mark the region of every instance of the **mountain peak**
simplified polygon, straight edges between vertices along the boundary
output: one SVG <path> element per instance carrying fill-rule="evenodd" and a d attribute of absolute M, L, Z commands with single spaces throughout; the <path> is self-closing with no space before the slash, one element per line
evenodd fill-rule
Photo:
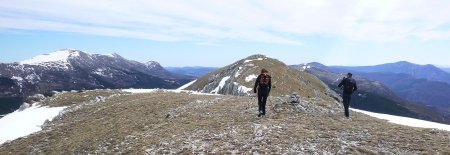
<path fill-rule="evenodd" d="M 93 54 L 84 52 L 79 50 L 67 48 L 63 49 L 61 49 L 54 52 L 49 53 L 36 56 L 30 59 L 24 60 L 25 61 L 20 61 L 19 64 L 24 65 L 37 65 L 56 64 L 60 64 L 64 66 L 68 64 L 69 64 L 69 59 L 80 57 L 81 55 L 90 56 L 96 55 L 99 56 L 106 56 L 116 58 L 122 58 L 121 56 L 116 53 L 110 54 Z"/>
<path fill-rule="evenodd" d="M 308 65 L 313 67 L 322 68 L 323 69 L 328 67 L 326 66 L 325 65 L 318 62 L 311 62 L 306 65 Z"/>
<path fill-rule="evenodd" d="M 144 64 L 148 67 L 146 68 L 156 68 L 154 67 L 162 68 L 162 67 L 158 62 L 154 61 L 149 61 Z"/>
<path fill-rule="evenodd" d="M 19 64 L 25 65 L 23 64 L 34 65 L 38 65 L 44 63 L 58 62 L 59 63 L 68 63 L 68 59 L 71 57 L 75 57 L 79 56 L 81 51 L 74 50 L 70 49 L 63 49 L 54 52 L 37 56 L 30 59 L 19 62 Z"/>
<path fill-rule="evenodd" d="M 249 56 L 245 59 L 256 59 L 263 58 L 261 59 L 267 58 L 267 56 L 260 54 L 256 54 L 254 55 Z"/>
<path fill-rule="evenodd" d="M 399 61 L 391 64 L 405 65 L 418 65 L 413 63 L 412 63 L 408 61 Z"/>
<path fill-rule="evenodd" d="M 310 74 L 292 69 L 282 62 L 272 58 L 267 57 L 263 55 L 252 55 L 219 69 L 197 79 L 198 80 L 185 89 L 190 90 L 199 91 L 205 93 L 242 96 L 249 96 L 253 94 L 252 91 L 253 90 L 255 81 L 263 68 L 268 70 L 270 75 L 272 76 L 272 85 L 274 89 L 272 95 L 286 95 L 296 93 L 305 96 L 324 97 L 314 92 L 328 92 L 327 87 L 317 78 Z"/>

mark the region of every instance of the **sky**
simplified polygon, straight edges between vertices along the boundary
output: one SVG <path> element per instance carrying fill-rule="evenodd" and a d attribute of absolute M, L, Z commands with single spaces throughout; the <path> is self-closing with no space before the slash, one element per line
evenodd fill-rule
<path fill-rule="evenodd" d="M 25 60 L 35 56 L 67 48 L 76 49 L 91 53 L 107 54 L 116 53 L 126 58 L 140 62 L 157 61 L 164 66 L 202 66 L 219 67 L 230 64 L 253 54 L 263 54 L 280 60 L 290 65 L 311 62 L 320 62 L 327 65 L 345 65 L 354 66 L 371 65 L 401 61 L 408 61 L 419 64 L 433 64 L 439 66 L 450 67 L 450 11 L 450 1 L 446 0 L 278 0 L 135 0 L 128 1 L 118 0 L 82 0 L 72 1 L 50 0 L 13 0 L 0 3 L 0 62 L 7 63 Z"/>

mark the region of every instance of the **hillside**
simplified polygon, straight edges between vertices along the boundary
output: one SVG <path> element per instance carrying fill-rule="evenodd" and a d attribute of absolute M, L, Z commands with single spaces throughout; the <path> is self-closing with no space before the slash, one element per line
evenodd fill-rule
<path fill-rule="evenodd" d="M 366 78 L 365 74 L 355 73 L 355 78 L 358 84 L 358 91 L 353 96 L 351 107 L 364 110 L 394 115 L 416 118 L 449 124 L 450 123 L 450 119 L 442 115 L 432 108 L 408 101 L 397 96 L 396 93 L 384 85 L 382 81 L 373 81 Z M 338 93 L 342 92 L 337 86 L 342 78 L 345 76 L 345 73 L 339 73 L 331 72 L 329 67 L 323 65 L 318 63 L 308 63 L 310 64 L 294 65 L 290 67 L 310 73 L 316 76 L 329 86 L 333 90 Z"/>
<path fill-rule="evenodd" d="M 106 89 L 107 88 L 128 88 L 132 87 L 139 88 L 176 88 L 193 79 L 193 77 L 171 73 L 166 70 L 158 63 L 154 61 L 150 61 L 146 63 L 142 63 L 126 59 L 116 54 L 107 55 L 97 54 L 92 54 L 77 50 L 69 49 L 63 49 L 58 51 L 47 54 L 40 55 L 17 63 L 5 64 L 0 64 L 0 75 L 5 84 L 1 83 L 0 88 L 5 89 L 0 93 L 0 97 L 25 96 L 56 90 Z M 12 80 L 12 85 L 7 80 Z"/>
<path fill-rule="evenodd" d="M 64 49 L 41 55 L 16 63 L 7 63 L 9 64 L 0 63 L 0 100 L 6 100 L 7 102 L 1 103 L 0 107 L 7 107 L 0 110 L 1 114 L 12 112 L 10 109 L 15 110 L 23 101 L 26 97 L 36 94 L 47 94 L 53 91 L 87 90 L 98 89 L 140 88 L 176 88 L 194 79 L 194 77 L 190 76 L 171 73 L 164 69 L 159 63 L 152 61 L 146 63 L 142 63 L 126 59 L 117 54 L 110 54 L 108 55 L 87 53 L 82 51 L 70 49 Z M 15 103 L 16 99 L 20 102 Z"/>
<path fill-rule="evenodd" d="M 350 120 L 342 118 L 340 103 L 326 101 L 319 98 L 313 98 L 301 97 L 300 103 L 289 104 L 286 97 L 270 98 L 268 116 L 261 118 L 256 117 L 257 106 L 253 98 L 249 97 L 206 95 L 196 95 L 189 93 L 175 93 L 160 91 L 141 94 L 132 94 L 115 90 L 102 90 L 76 93 L 64 93 L 44 100 L 42 104 L 54 107 L 69 106 L 65 113 L 43 126 L 43 131 L 0 145 L 0 154 L 136 154 L 316 154 L 446 154 L 450 153 L 449 142 L 450 132 L 433 129 L 414 128 L 390 123 L 361 114 Z"/>
<path fill-rule="evenodd" d="M 450 94 L 450 84 L 443 82 L 434 81 L 430 81 L 425 79 L 418 79 L 406 74 L 382 73 L 362 73 L 360 74 L 373 80 L 377 80 L 383 83 L 401 97 L 409 101 L 411 101 L 421 105 L 425 105 L 434 109 L 440 114 L 450 119 L 450 96 L 447 94 Z"/>
<path fill-rule="evenodd" d="M 450 93 L 450 84 L 446 81 L 450 78 L 449 74 L 434 66 L 430 65 L 419 65 L 406 62 L 399 62 L 395 63 L 372 66 L 354 67 L 342 67 L 344 66 L 334 67 L 332 66 L 325 69 L 336 72 L 351 72 L 368 79 L 378 81 L 380 82 L 391 90 L 398 96 L 407 101 L 418 106 L 416 110 L 430 109 L 440 118 L 438 122 L 444 122 L 448 124 L 450 123 L 450 98 L 448 94 Z"/>
<path fill-rule="evenodd" d="M 450 68 L 440 68 L 443 70 L 449 73 L 450 73 Z"/>
<path fill-rule="evenodd" d="M 333 98 L 338 98 L 334 92 L 328 89 L 328 88 L 324 83 L 314 76 L 308 73 L 299 71 L 288 67 L 286 64 L 275 59 L 269 58 L 263 55 L 253 55 L 226 66 L 201 77 L 194 83 L 185 89 L 208 93 L 242 96 L 249 96 L 253 94 L 253 88 L 256 78 L 260 73 L 262 68 L 266 68 L 272 77 L 272 88 L 271 95 L 275 96 L 284 95 L 288 95 L 296 93 L 304 97 Z"/>

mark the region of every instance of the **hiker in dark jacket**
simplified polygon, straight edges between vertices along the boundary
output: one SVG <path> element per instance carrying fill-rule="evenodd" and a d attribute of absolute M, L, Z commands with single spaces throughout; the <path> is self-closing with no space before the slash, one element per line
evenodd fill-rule
<path fill-rule="evenodd" d="M 345 117 L 348 118 L 349 118 L 349 106 L 351 98 L 352 93 L 357 90 L 357 88 L 356 81 L 352 78 L 352 74 L 350 73 L 348 73 L 346 78 L 343 79 L 338 86 L 339 87 L 345 86 L 343 88 L 343 102 L 345 110 Z"/>
<path fill-rule="evenodd" d="M 262 68 L 261 73 L 257 78 L 255 82 L 254 88 L 253 90 L 255 94 L 256 92 L 258 96 L 258 100 L 259 112 L 258 117 L 262 117 L 261 116 L 266 114 L 266 102 L 271 89 L 271 77 L 266 69 L 263 69 Z"/>

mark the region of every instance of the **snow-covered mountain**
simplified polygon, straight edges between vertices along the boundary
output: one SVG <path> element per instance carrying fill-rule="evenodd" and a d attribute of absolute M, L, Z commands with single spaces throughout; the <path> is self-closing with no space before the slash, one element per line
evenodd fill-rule
<path fill-rule="evenodd" d="M 44 93 L 55 90 L 71 90 L 94 89 L 117 88 L 176 88 L 192 80 L 194 77 L 172 73 L 165 70 L 159 63 L 152 61 L 146 63 L 142 63 L 125 59 L 117 54 L 101 55 L 103 54 L 93 54 L 71 49 L 64 49 L 52 53 L 40 55 L 17 63 L 4 64 L 0 64 L 0 97 L 11 97 L 28 96 L 37 93 Z"/>
<path fill-rule="evenodd" d="M 337 96 L 319 79 L 305 71 L 301 71 L 290 68 L 280 61 L 260 55 L 254 55 L 217 70 L 186 85 L 187 89 L 201 91 L 206 93 L 178 90 L 150 89 L 95 90 L 87 91 L 58 93 L 51 97 L 42 98 L 39 102 L 10 114 L 0 119 L 0 131 L 4 136 L 0 136 L 0 154 L 172 154 L 327 154 L 444 154 L 448 152 L 449 126 L 441 124 L 371 113 L 364 111 L 352 112 L 350 119 L 344 118 L 342 104 Z M 258 106 L 254 97 L 247 97 L 252 93 L 239 88 L 252 86 L 256 75 L 259 74 L 261 68 L 266 68 L 272 76 L 273 89 L 267 103 L 267 116 L 257 117 Z M 385 119 L 394 123 L 367 116 L 369 115 Z M 306 64 L 305 69 L 315 68 Z"/>

